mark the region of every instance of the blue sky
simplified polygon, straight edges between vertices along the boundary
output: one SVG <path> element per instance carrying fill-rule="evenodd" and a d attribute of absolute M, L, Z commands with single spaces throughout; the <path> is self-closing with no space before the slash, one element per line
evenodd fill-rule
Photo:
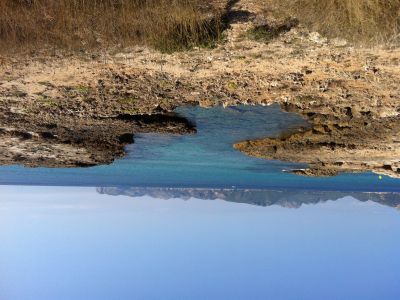
<path fill-rule="evenodd" d="M 0 300 L 46 300 L 157 299 L 380 299 L 400 299 L 400 211 L 371 202 L 362 203 L 350 197 L 315 205 L 304 205 L 299 209 L 290 209 L 277 206 L 261 207 L 218 200 L 212 201 L 193 199 L 186 201 L 179 199 L 163 200 L 146 197 L 133 198 L 97 194 L 94 188 L 23 187 L 0 186 Z"/>

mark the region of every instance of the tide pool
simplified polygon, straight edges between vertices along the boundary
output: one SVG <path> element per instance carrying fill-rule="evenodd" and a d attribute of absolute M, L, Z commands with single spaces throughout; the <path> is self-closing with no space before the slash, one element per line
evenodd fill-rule
<path fill-rule="evenodd" d="M 111 164 L 89 168 L 52 169 L 48 168 L 25 168 L 21 166 L 0 166 L 0 184 L 19 185 L 89 186 L 137 186 L 160 187 L 192 187 L 225 188 L 290 189 L 389 192 L 400 192 L 400 180 L 384 177 L 381 181 L 377 175 L 372 173 L 356 174 L 344 174 L 329 178 L 315 178 L 298 176 L 287 172 L 292 169 L 307 167 L 303 164 L 265 160 L 249 157 L 233 149 L 232 145 L 238 141 L 282 134 L 308 124 L 300 116 L 284 112 L 276 105 L 267 107 L 249 106 L 204 108 L 196 107 L 180 107 L 175 112 L 196 124 L 197 134 L 180 136 L 174 135 L 144 134 L 136 135 L 134 144 L 127 146 L 127 156 Z"/>

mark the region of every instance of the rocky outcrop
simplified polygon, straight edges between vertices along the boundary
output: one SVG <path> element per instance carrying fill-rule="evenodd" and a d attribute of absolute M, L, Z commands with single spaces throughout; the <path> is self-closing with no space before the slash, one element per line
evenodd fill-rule
<path fill-rule="evenodd" d="M 2 118 L 7 120 L 0 129 L 0 165 L 20 164 L 30 167 L 85 167 L 111 163 L 114 159 L 125 155 L 124 146 L 134 142 L 134 133 L 149 132 L 154 132 L 180 134 L 190 134 L 195 132 L 195 127 L 185 119 L 171 114 L 163 114 L 161 115 L 143 115 L 139 116 L 121 115 L 111 118 L 95 118 L 79 119 L 64 117 L 60 119 L 46 119 L 39 116 L 35 119 L 32 115 L 26 119 L 9 115 Z"/>
<path fill-rule="evenodd" d="M 266 138 L 257 140 L 240 142 L 234 145 L 235 148 L 249 155 L 262 158 L 301 162 L 309 164 L 309 168 L 293 171 L 297 174 L 311 176 L 331 176 L 343 172 L 358 172 L 369 171 L 393 177 L 400 178 L 400 123 L 398 117 L 375 118 L 368 115 L 353 117 L 350 108 L 340 116 L 335 117 L 334 113 L 327 115 L 315 112 L 311 109 L 301 110 L 295 106 L 294 111 L 299 111 L 307 116 L 311 124 L 311 129 L 303 129 L 289 135 L 275 138 Z"/>

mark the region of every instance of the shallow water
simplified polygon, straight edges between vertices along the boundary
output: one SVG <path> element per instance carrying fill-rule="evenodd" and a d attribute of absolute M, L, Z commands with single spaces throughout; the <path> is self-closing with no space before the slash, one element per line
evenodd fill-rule
<path fill-rule="evenodd" d="M 198 133 L 193 135 L 177 136 L 171 135 L 143 134 L 135 136 L 135 143 L 127 147 L 128 155 L 110 165 L 89 168 L 57 169 L 39 168 L 33 169 L 16 166 L 0 167 L 0 184 L 76 186 L 137 186 L 182 187 L 264 188 L 269 189 L 274 188 L 320 190 L 368 191 L 400 191 L 400 181 L 386 177 L 381 180 L 374 174 L 346 174 L 330 178 L 309 178 L 294 175 L 283 171 L 306 166 L 300 164 L 263 160 L 246 156 L 232 148 L 232 144 L 242 140 L 270 136 L 275 136 L 307 124 L 300 116 L 282 112 L 278 106 L 263 107 L 257 106 L 219 107 L 208 109 L 197 107 L 183 107 L 176 110 L 179 114 L 189 119 L 197 125 Z"/>
<path fill-rule="evenodd" d="M 187 196 L 187 190 L 117 189 L 102 189 L 75 187 L 34 187 L 0 186 L 0 300 L 35 300 L 184 299 L 215 299 L 246 300 L 250 299 L 309 300 L 331 299 L 400 300 L 400 260 L 398 254 L 400 250 L 400 212 L 396 207 L 399 203 L 399 195 L 384 196 L 377 194 L 367 196 L 361 193 L 311 192 L 287 192 L 283 191 L 265 194 L 266 207 L 257 205 L 251 193 L 245 193 L 223 201 L 218 197 L 211 201 L 207 193 L 224 197 L 224 193 L 206 190 L 197 191 L 203 200 Z M 133 197 L 116 195 L 126 193 Z M 132 191 L 143 194 L 137 197 Z"/>

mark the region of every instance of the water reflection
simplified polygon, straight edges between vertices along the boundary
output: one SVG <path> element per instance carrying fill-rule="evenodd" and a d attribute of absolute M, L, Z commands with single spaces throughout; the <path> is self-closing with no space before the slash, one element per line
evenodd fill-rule
<path fill-rule="evenodd" d="M 337 200 L 349 196 L 362 202 L 371 201 L 383 205 L 400 209 L 400 193 L 376 193 L 325 191 L 284 191 L 248 189 L 212 189 L 190 188 L 164 188 L 142 187 L 98 187 L 96 191 L 100 194 L 104 194 L 116 196 L 121 195 L 132 197 L 137 197 L 148 196 L 152 198 L 165 199 L 165 200 L 178 198 L 185 200 L 192 198 L 207 200 L 212 200 L 221 199 L 229 202 L 242 203 L 260 206 L 266 206 L 277 205 L 288 208 L 298 208 L 305 204 L 313 204 L 322 203 L 331 200 Z"/>

